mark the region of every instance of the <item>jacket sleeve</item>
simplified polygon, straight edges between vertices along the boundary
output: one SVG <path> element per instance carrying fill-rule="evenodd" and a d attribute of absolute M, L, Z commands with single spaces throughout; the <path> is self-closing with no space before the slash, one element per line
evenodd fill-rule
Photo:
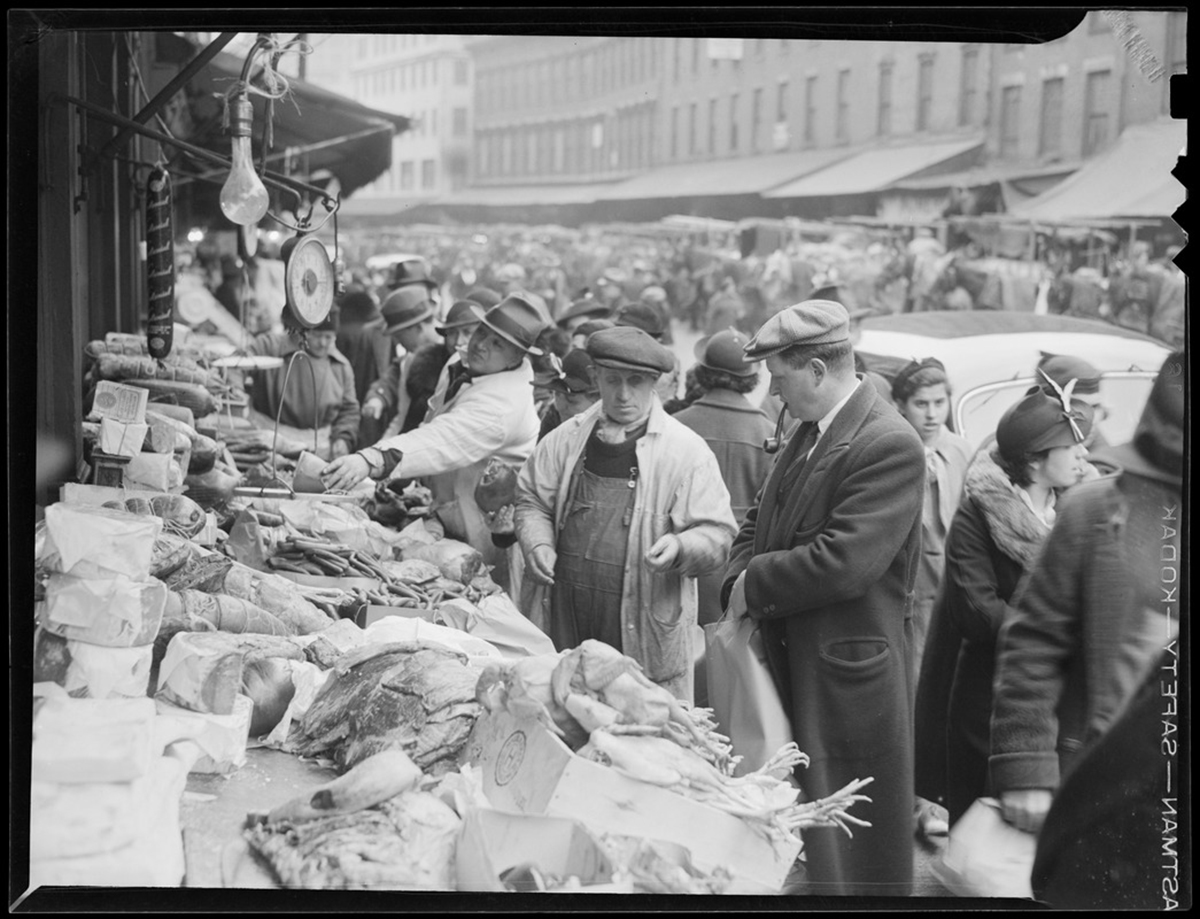
<path fill-rule="evenodd" d="M 794 548 L 757 554 L 746 565 L 746 595 L 749 614 L 754 618 L 780 618 L 863 596 L 868 587 L 880 579 L 900 552 L 922 510 L 926 470 L 923 448 L 919 440 L 896 430 L 851 444 L 850 449 L 861 451 L 859 457 L 847 457 L 847 475 L 831 486 L 836 489 L 831 502 L 832 512 L 811 540 Z"/>
<path fill-rule="evenodd" d="M 684 576 L 693 577 L 721 570 L 726 562 L 732 541 L 737 532 L 737 525 L 731 510 L 729 492 L 722 478 L 715 458 L 709 450 L 705 450 L 699 461 L 694 463 L 676 493 L 671 514 L 672 530 L 681 542 L 679 567 Z"/>
<path fill-rule="evenodd" d="M 361 412 L 356 396 L 352 368 L 347 364 L 334 364 L 343 388 L 343 396 L 331 426 L 330 440 L 344 439 L 350 450 L 355 450 L 361 419 Z"/>
<path fill-rule="evenodd" d="M 744 517 L 732 543 L 721 587 L 720 602 L 722 609 L 726 607 L 736 579 L 746 568 L 752 558 L 756 532 L 756 523 L 765 486 L 765 478 L 764 485 L 760 488 L 753 504 Z"/>
<path fill-rule="evenodd" d="M 555 515 L 559 484 L 569 472 L 565 467 L 569 444 L 564 430 L 556 429 L 539 443 L 519 473 L 514 513 L 514 528 L 523 554 L 527 555 L 541 544 L 556 548 Z"/>
<path fill-rule="evenodd" d="M 381 451 L 398 450 L 404 455 L 393 475 L 414 478 L 441 474 L 466 467 L 486 459 L 501 449 L 508 439 L 507 421 L 510 413 L 505 391 L 492 391 L 479 384 L 466 389 L 450 409 L 408 432 L 382 440 L 374 446 Z"/>
<path fill-rule="evenodd" d="M 1081 485 L 1078 491 L 1068 492 L 1059 507 L 1057 520 L 1021 591 L 1013 598 L 1011 614 L 1000 632 L 994 686 L 989 771 L 995 792 L 1027 788 L 1056 788 L 1059 781 L 1057 709 L 1063 693 L 1067 672 L 1077 651 L 1081 600 L 1078 586 L 1089 549 L 1085 538 L 1097 522 L 1089 511 L 1091 490 Z"/>
<path fill-rule="evenodd" d="M 384 406 L 384 415 L 387 416 L 395 411 L 400 383 L 401 359 L 393 359 L 382 376 L 371 385 L 368 390 L 366 400 L 375 399 L 381 400 Z"/>
<path fill-rule="evenodd" d="M 947 614 L 964 639 L 979 643 L 994 642 L 1006 617 L 1009 605 L 998 593 L 998 580 L 993 559 L 996 549 L 981 515 L 960 508 L 953 521 L 945 546 L 944 589 L 947 593 Z"/>

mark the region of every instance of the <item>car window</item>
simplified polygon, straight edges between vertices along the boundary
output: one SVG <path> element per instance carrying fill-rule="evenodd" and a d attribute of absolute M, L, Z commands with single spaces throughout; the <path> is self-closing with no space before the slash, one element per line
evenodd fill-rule
<path fill-rule="evenodd" d="M 1149 395 L 1156 374 L 1147 372 L 1115 372 L 1102 375 L 1099 393 L 1100 410 L 1097 414 L 1098 443 L 1113 445 L 1130 441 Z M 1001 415 L 1036 383 L 1032 377 L 977 387 L 961 395 L 955 407 L 955 427 L 975 448 L 992 440 Z"/>

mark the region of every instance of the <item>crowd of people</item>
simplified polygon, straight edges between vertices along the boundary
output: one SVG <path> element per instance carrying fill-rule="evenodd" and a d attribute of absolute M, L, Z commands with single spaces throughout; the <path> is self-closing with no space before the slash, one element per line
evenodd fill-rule
<path fill-rule="evenodd" d="M 759 322 L 723 275 L 673 263 L 687 253 L 664 246 L 612 259 L 600 245 L 588 270 L 543 247 L 524 251 L 528 263 L 479 264 L 463 255 L 441 274 L 421 255 L 396 260 L 385 277 L 358 274 L 320 327 L 259 333 L 245 351 L 288 358 L 303 349 L 310 367 L 256 372 L 251 388 L 254 410 L 315 435 L 328 489 L 424 481 L 447 535 L 476 547 L 521 610 L 563 650 L 596 638 L 634 658 L 650 678 L 693 705 L 706 701 L 699 626 L 735 614 L 757 621 L 771 673 L 798 744 L 812 760 L 797 779 L 810 799 L 831 794 L 858 777 L 874 776 L 867 828 L 806 838 L 805 890 L 819 894 L 905 895 L 913 883 L 912 835 L 943 835 L 978 797 L 997 797 L 1013 825 L 1037 834 L 1078 764 L 1117 723 L 1156 663 L 1170 629 L 1157 598 L 1161 509 L 1179 506 L 1183 468 L 1183 353 L 1167 359 L 1132 444 L 1108 445 L 1096 429 L 1099 372 L 1078 358 L 1051 355 L 1036 369 L 1040 382 L 1003 415 L 990 442 L 976 452 L 947 426 L 953 381 L 936 358 L 915 359 L 890 381 L 863 371 L 854 354 L 855 325 L 865 309 L 848 309 L 843 288 L 815 285 Z M 686 376 L 670 346 L 672 325 L 693 321 L 699 275 L 718 285 L 705 296 L 703 332 Z M 1054 890 L 1070 906 L 1072 884 L 1056 876 Z M 770 380 L 766 399 L 750 401 L 764 374 Z"/>

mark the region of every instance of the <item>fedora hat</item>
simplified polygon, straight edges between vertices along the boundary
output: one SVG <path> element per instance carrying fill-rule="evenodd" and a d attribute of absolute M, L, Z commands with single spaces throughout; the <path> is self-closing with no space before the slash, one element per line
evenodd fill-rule
<path fill-rule="evenodd" d="M 435 328 L 440 334 L 444 334 L 448 330 L 477 324 L 479 320 L 475 316 L 472 311 L 472 307 L 479 305 L 469 300 L 460 300 L 453 303 L 448 311 L 445 320 Z"/>
<path fill-rule="evenodd" d="M 384 301 L 381 310 L 386 326 L 386 333 L 391 334 L 435 317 L 437 309 L 429 298 L 427 289 L 418 285 L 410 285 L 392 291 Z"/>
<path fill-rule="evenodd" d="M 476 304 L 471 303 L 471 311 L 476 318 L 502 338 L 529 354 L 539 356 L 544 352 L 534 344 L 547 325 L 544 315 L 533 303 L 520 297 L 510 296 L 486 312 Z"/>
<path fill-rule="evenodd" d="M 389 290 L 395 290 L 408 285 L 419 284 L 431 290 L 436 290 L 438 285 L 430 276 L 427 262 L 422 258 L 418 257 L 399 261 L 394 265 L 388 283 Z"/>

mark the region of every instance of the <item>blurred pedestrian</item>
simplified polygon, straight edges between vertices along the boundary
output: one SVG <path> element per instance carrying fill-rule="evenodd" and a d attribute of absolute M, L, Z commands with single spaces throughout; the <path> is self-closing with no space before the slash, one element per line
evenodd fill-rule
<path fill-rule="evenodd" d="M 338 301 L 341 319 L 336 342 L 337 348 L 348 360 L 354 373 L 356 396 L 360 404 L 366 401 L 370 385 L 386 373 L 391 363 L 393 350 L 378 303 L 364 287 L 352 287 Z"/>
<path fill-rule="evenodd" d="M 573 301 L 557 320 L 557 325 L 572 335 L 578 327 L 587 322 L 596 319 L 608 318 L 610 314 L 609 306 L 590 296 Z"/>
<path fill-rule="evenodd" d="M 585 349 L 573 349 L 561 360 L 560 367 L 553 376 L 545 380 L 544 385 L 553 393 L 553 404 L 542 416 L 542 422 L 538 437 L 539 442 L 561 423 L 585 411 L 599 399 L 599 393 L 594 364 Z M 535 376 L 535 385 L 539 382 Z"/>
<path fill-rule="evenodd" d="M 443 346 L 436 329 L 436 306 L 429 296 L 429 288 L 419 284 L 408 284 L 391 292 L 383 302 L 381 312 L 385 327 L 384 331 L 394 345 L 402 348 L 404 353 L 392 362 L 385 374 L 372 384 L 363 407 L 363 415 L 383 425 L 383 437 L 411 429 L 421 422 L 425 413 L 419 408 L 414 411 L 408 382 L 414 366 L 414 357 L 421 348 L 432 345 Z M 440 364 L 433 372 L 433 384 L 437 381 Z"/>
<path fill-rule="evenodd" d="M 999 639 L 991 731 L 990 779 L 1006 819 L 1019 828 L 1037 833 L 1063 776 L 1067 775 L 1080 753 L 1104 735 L 1162 651 L 1178 634 L 1179 618 L 1187 608 L 1178 600 L 1184 436 L 1185 353 L 1177 352 L 1169 356 L 1157 376 L 1132 441 L 1106 451 L 1122 470 L 1118 474 L 1080 485 L 1064 498 L 1051 536 L 1015 602 Z"/>
<path fill-rule="evenodd" d="M 1090 409 L 1077 399 L 1067 413 L 1060 401 L 1035 388 L 1003 414 L 997 427 L 995 448 L 975 454 L 966 473 L 964 493 L 945 542 L 944 572 L 932 619 L 917 691 L 916 743 L 917 748 L 916 794 L 929 801 L 945 804 L 951 825 L 979 798 L 988 794 L 987 765 L 996 639 L 1019 583 L 1051 532 L 1058 495 L 1078 482 L 1082 470 L 1083 441 L 1090 423 Z"/>
<path fill-rule="evenodd" d="M 760 621 L 763 645 L 798 746 L 812 757 L 808 767 L 796 776 L 809 800 L 829 795 L 858 777 L 873 776 L 872 803 L 858 814 L 871 828 L 856 828 L 853 839 L 837 833 L 805 835 L 807 882 L 813 894 L 906 896 L 912 893 L 913 759 L 912 741 L 911 602 L 920 549 L 921 506 L 925 464 L 920 438 L 873 387 L 856 377 L 846 309 L 832 301 L 814 300 L 784 309 L 767 320 L 745 349 L 750 360 L 765 360 L 773 391 L 780 396 L 789 415 L 801 423 L 791 433 L 736 538 L 722 586 L 723 607 Z"/>

